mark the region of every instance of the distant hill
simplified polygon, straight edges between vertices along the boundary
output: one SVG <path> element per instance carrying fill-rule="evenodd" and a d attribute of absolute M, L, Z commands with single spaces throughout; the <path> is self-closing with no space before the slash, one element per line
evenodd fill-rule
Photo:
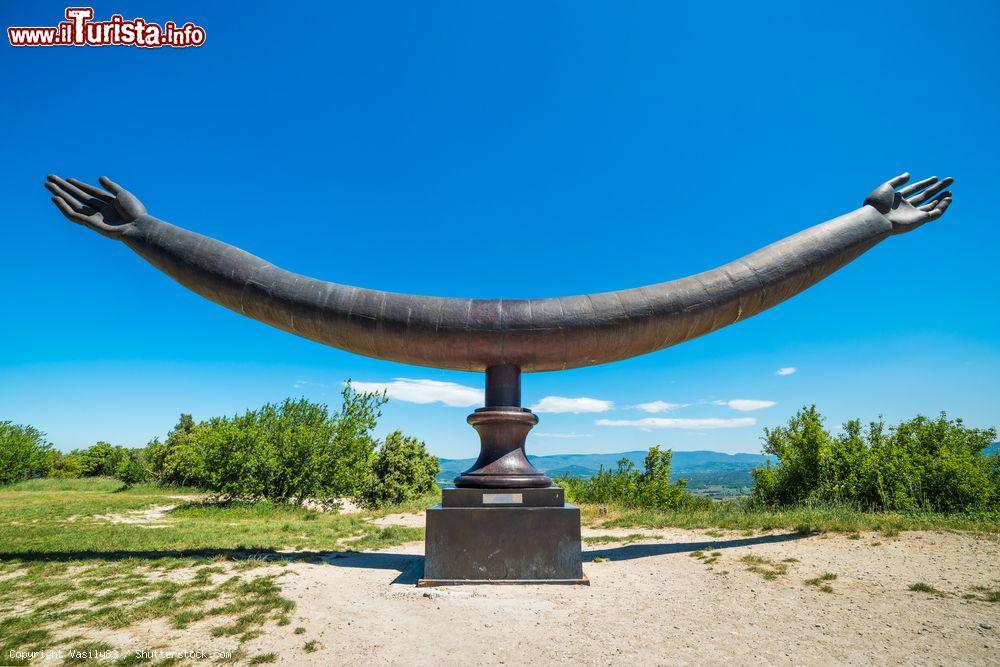
<path fill-rule="evenodd" d="M 1000 454 L 1000 442 L 995 442 L 990 445 L 984 449 L 984 454 L 988 456 L 996 455 Z"/>
<path fill-rule="evenodd" d="M 694 489 L 714 487 L 739 488 L 749 487 L 753 482 L 749 470 L 765 465 L 769 460 L 776 461 L 775 457 L 759 454 L 730 454 L 708 451 L 673 451 L 671 475 L 674 479 L 681 477 L 688 479 L 690 488 Z M 528 457 L 533 465 L 551 477 L 566 476 L 588 477 L 597 473 L 600 468 L 613 469 L 619 460 L 624 458 L 633 462 L 636 468 L 641 470 L 647 451 L 631 451 L 621 453 L 599 454 L 571 454 Z M 451 459 L 441 458 L 441 472 L 438 477 L 439 484 L 449 487 L 454 478 L 473 465 L 475 458 Z"/>

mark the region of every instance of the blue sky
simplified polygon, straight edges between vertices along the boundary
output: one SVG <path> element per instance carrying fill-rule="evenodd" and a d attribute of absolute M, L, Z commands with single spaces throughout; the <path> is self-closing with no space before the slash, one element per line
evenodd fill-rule
<path fill-rule="evenodd" d="M 113 13 L 204 25 L 208 39 L 201 49 L 72 48 L 0 49 L 6 103 L 0 106 L 0 195 L 6 207 L 0 227 L 0 418 L 36 425 L 64 450 L 104 439 L 136 447 L 169 429 L 183 410 L 203 419 L 298 395 L 336 405 L 343 380 L 392 384 L 400 398 L 467 404 L 481 387 L 482 376 L 412 367 L 358 357 L 268 328 L 196 297 L 144 263 L 128 249 L 64 220 L 41 186 L 49 171 L 92 181 L 106 173 L 140 197 L 152 214 L 251 251 L 291 270 L 334 281 L 423 294 L 490 297 L 550 296 L 625 288 L 703 271 L 860 205 L 869 190 L 899 172 L 956 177 L 954 205 L 940 222 L 889 240 L 804 294 L 750 320 L 678 347 L 609 366 L 524 376 L 525 404 L 601 412 L 545 412 L 529 441 L 530 454 L 624 451 L 659 443 L 680 450 L 758 451 L 761 428 L 782 423 L 802 404 L 816 403 L 834 426 L 851 417 L 898 419 L 945 410 L 977 426 L 1000 426 L 1000 335 L 997 282 L 1000 79 L 1000 6 L 995 3 L 776 3 L 766 8 L 709 4 L 621 3 L 241 3 L 239 12 L 218 3 L 96 3 L 98 20 Z M 472 456 L 479 447 L 464 419 L 472 407 L 394 400 L 387 406 L 380 431 L 401 427 L 444 456 Z M 7 1 L 0 8 L 2 25 L 53 25 L 62 17 L 63 3 Z M 687 427 L 652 430 L 596 423 L 651 418 L 684 419 Z M 652 413 L 635 406 L 656 401 L 683 406 Z"/>

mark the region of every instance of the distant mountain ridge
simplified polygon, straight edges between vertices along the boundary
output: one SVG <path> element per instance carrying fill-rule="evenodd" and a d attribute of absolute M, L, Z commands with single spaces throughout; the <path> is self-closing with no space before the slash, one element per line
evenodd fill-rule
<path fill-rule="evenodd" d="M 776 461 L 776 457 L 760 454 L 731 454 L 709 451 L 674 451 L 672 457 L 671 478 L 685 477 L 693 481 L 724 476 L 747 484 L 751 482 L 750 470 Z M 597 473 L 601 468 L 615 469 L 619 460 L 628 459 L 641 471 L 647 451 L 630 451 L 617 453 L 599 454 L 572 454 L 535 456 L 529 455 L 529 459 L 534 466 L 551 477 L 568 476 L 589 477 Z M 440 458 L 441 472 L 438 477 L 439 483 L 448 483 L 475 462 L 474 458 L 456 459 Z"/>
<path fill-rule="evenodd" d="M 617 462 L 624 458 L 631 461 L 640 469 L 647 452 L 645 450 L 603 454 L 576 454 L 527 456 L 533 465 L 544 472 L 572 466 L 597 472 L 600 467 L 611 468 L 617 466 Z M 708 467 L 715 469 L 721 468 L 742 469 L 764 465 L 768 460 L 775 462 L 776 458 L 770 455 L 741 453 L 732 454 L 710 451 L 674 451 L 672 455 L 672 470 L 677 470 Z M 459 459 L 440 458 L 442 469 L 466 469 L 474 463 L 475 458 Z"/>
<path fill-rule="evenodd" d="M 672 456 L 671 479 L 686 478 L 690 489 L 711 495 L 726 489 L 726 493 L 747 494 L 753 483 L 751 471 L 755 468 L 777 463 L 777 457 L 763 454 L 729 454 L 705 450 L 701 451 L 674 451 Z M 603 454 L 575 454 L 532 456 L 528 457 L 532 464 L 550 477 L 572 476 L 579 477 L 590 477 L 597 473 L 602 466 L 606 469 L 615 469 L 619 460 L 624 458 L 632 461 L 637 470 L 642 470 L 647 451 L 631 451 L 626 452 Z M 440 458 L 441 471 L 437 477 L 440 486 L 451 486 L 453 479 L 474 464 L 475 458 L 452 459 Z M 994 442 L 983 451 L 987 455 L 1000 455 L 1000 442 Z"/>

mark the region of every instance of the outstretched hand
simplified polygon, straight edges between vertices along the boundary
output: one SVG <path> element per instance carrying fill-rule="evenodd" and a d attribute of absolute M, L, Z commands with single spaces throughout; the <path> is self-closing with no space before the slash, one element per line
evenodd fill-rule
<path fill-rule="evenodd" d="M 137 218 L 146 214 L 146 209 L 137 198 L 106 177 L 100 177 L 99 181 L 107 190 L 83 182 L 73 178 L 66 180 L 50 174 L 44 186 L 54 195 L 51 199 L 56 206 L 67 218 L 76 223 L 90 228 L 110 238 L 120 238 Z"/>
<path fill-rule="evenodd" d="M 865 199 L 865 204 L 873 206 L 892 223 L 894 234 L 903 233 L 914 230 L 925 223 L 941 217 L 952 202 L 952 192 L 945 189 L 954 181 L 950 176 L 940 180 L 935 176 L 903 187 L 910 179 L 909 173 L 903 173 L 878 187 Z"/>

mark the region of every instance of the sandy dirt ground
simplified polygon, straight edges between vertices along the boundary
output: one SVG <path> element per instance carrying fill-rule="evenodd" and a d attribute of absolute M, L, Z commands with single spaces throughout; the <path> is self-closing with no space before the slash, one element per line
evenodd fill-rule
<path fill-rule="evenodd" d="M 984 594 L 973 587 L 1000 588 L 1000 536 L 916 531 L 889 538 L 879 533 L 802 535 L 779 532 L 746 535 L 732 531 L 584 529 L 584 537 L 615 535 L 620 541 L 584 547 L 584 568 L 591 586 L 473 586 L 420 589 L 414 585 L 422 570 L 422 542 L 371 553 L 322 554 L 322 562 L 295 562 L 254 569 L 251 574 L 280 574 L 283 595 L 297 603 L 286 627 L 269 622 L 263 635 L 245 642 L 240 663 L 267 656 L 282 665 L 443 665 L 548 663 L 674 665 L 1000 665 L 1000 604 L 962 597 Z M 200 647 L 204 650 L 235 649 L 234 638 L 212 638 L 208 620 L 177 631 L 161 619 L 116 631 L 98 631 L 96 637 L 121 647 Z M 768 581 L 742 558 L 749 555 L 777 564 L 787 572 Z M 378 523 L 422 525 L 423 514 L 386 516 Z M 826 573 L 836 574 L 827 593 L 805 581 Z M 944 595 L 907 590 L 914 583 L 926 583 Z M 718 557 L 710 564 L 691 555 L 697 552 Z"/>
<path fill-rule="evenodd" d="M 327 564 L 295 564 L 296 575 L 283 578 L 283 593 L 297 602 L 292 622 L 307 629 L 299 636 L 279 627 L 248 644 L 249 653 L 276 651 L 279 663 L 302 665 L 357 664 L 524 664 L 535 662 L 598 664 L 783 665 L 877 664 L 1000 665 L 1000 604 L 962 598 L 976 586 L 999 586 L 1000 543 L 995 536 L 915 532 L 889 538 L 872 532 L 853 540 L 844 535 L 743 534 L 669 529 L 652 531 L 585 529 L 584 536 L 645 534 L 643 541 L 584 547 L 585 570 L 592 586 L 475 586 L 425 589 L 413 586 L 421 566 L 422 544 L 328 560 Z M 785 564 L 788 573 L 768 582 L 740 558 L 748 554 Z M 837 575 L 829 594 L 803 581 L 829 572 Z M 709 549 L 722 553 L 710 566 L 689 555 L 692 551 Z M 920 581 L 941 590 L 946 596 L 908 591 L 909 586 Z M 301 650 L 304 638 L 318 640 L 319 650 L 309 654 Z"/>

